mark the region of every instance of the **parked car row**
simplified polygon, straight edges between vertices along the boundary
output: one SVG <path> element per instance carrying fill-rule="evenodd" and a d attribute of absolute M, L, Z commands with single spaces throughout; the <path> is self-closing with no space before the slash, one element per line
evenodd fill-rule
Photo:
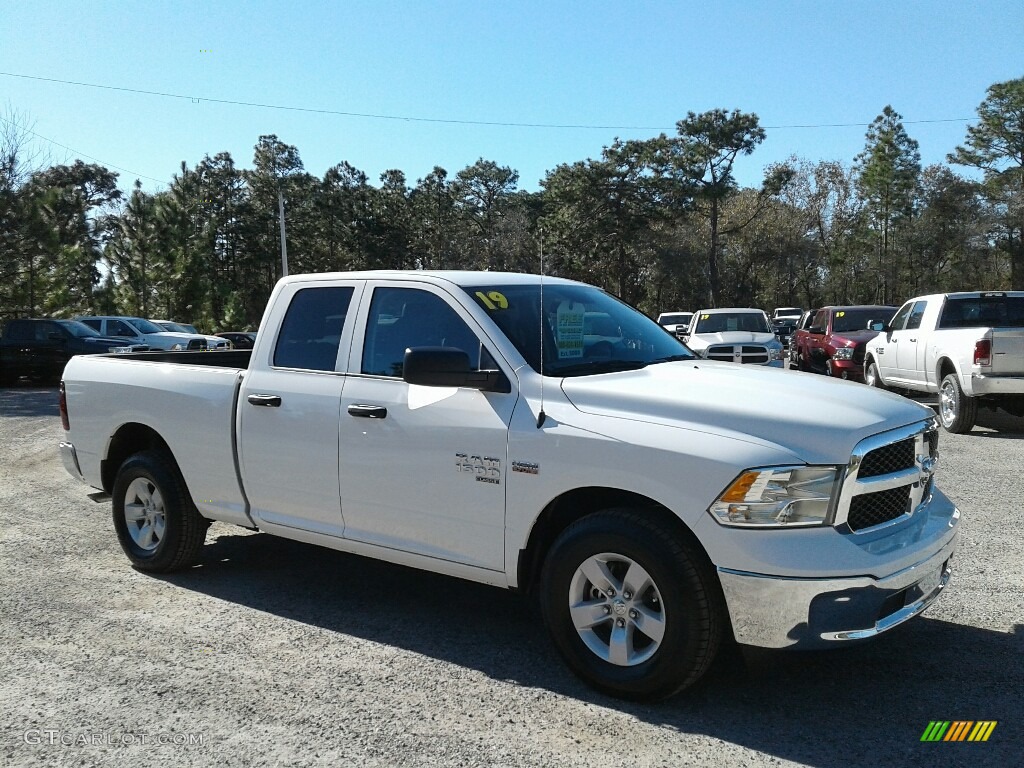
<path fill-rule="evenodd" d="M 38 381 L 57 381 L 70 358 L 76 355 L 117 352 L 125 353 L 155 350 L 225 350 L 234 347 L 251 350 L 256 333 L 230 332 L 220 335 L 206 335 L 198 333 L 194 326 L 167 321 L 151 321 L 140 317 L 122 316 L 79 316 L 74 319 L 22 318 L 8 321 L 0 335 L 0 383 L 12 383 L 22 378 Z"/>

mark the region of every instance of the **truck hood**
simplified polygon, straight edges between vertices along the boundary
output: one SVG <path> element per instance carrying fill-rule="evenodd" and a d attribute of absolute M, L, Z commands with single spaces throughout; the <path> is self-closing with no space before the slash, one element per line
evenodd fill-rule
<path fill-rule="evenodd" d="M 931 410 L 904 398 L 862 385 L 809 374 L 702 360 L 657 364 L 635 371 L 567 378 L 562 380 L 562 390 L 575 408 L 584 413 L 726 436 L 749 442 L 767 443 L 810 464 L 846 464 L 854 445 L 867 436 L 920 421 L 933 415 Z"/>
<path fill-rule="evenodd" d="M 762 344 L 776 341 L 774 334 L 765 332 L 760 333 L 745 331 L 729 331 L 725 332 L 693 334 L 687 344 L 692 348 L 702 349 L 715 344 L 733 344 L 749 342 Z"/>
<path fill-rule="evenodd" d="M 879 335 L 879 331 L 869 330 L 857 330 L 853 331 L 835 332 L 832 337 L 834 343 L 845 346 L 852 345 L 858 347 L 863 347 L 872 339 Z"/>

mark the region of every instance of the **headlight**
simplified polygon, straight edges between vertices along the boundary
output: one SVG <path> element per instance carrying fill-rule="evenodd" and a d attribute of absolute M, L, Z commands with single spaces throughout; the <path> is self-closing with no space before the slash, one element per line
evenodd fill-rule
<path fill-rule="evenodd" d="M 854 355 L 854 347 L 845 347 L 843 348 L 837 348 L 833 354 L 833 359 L 838 360 L 851 360 Z"/>
<path fill-rule="evenodd" d="M 739 475 L 708 509 L 723 525 L 759 527 L 788 527 L 822 525 L 828 520 L 839 470 L 836 466 L 791 466 L 748 469 Z"/>
<path fill-rule="evenodd" d="M 169 349 L 172 351 L 180 351 L 184 350 L 184 346 L 180 343 L 176 343 Z"/>
<path fill-rule="evenodd" d="M 784 356 L 782 347 L 780 347 L 771 347 L 768 349 L 769 361 L 781 360 Z"/>

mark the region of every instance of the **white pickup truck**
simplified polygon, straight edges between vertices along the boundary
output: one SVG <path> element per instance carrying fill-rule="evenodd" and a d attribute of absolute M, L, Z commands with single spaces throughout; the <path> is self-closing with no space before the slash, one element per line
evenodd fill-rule
<path fill-rule="evenodd" d="M 867 343 L 865 354 L 865 380 L 868 385 L 939 394 L 939 415 L 942 425 L 950 432 L 967 433 L 974 427 L 979 403 L 1003 408 L 1016 415 L 1024 415 L 1024 292 L 962 292 L 915 297 L 906 302 L 876 337 Z"/>
<path fill-rule="evenodd" d="M 835 646 L 881 633 L 924 611 L 948 582 L 960 511 L 934 486 L 938 428 L 929 410 L 903 398 L 849 383 L 699 359 L 653 321 L 600 289 L 567 280 L 516 274 L 457 272 L 366 272 L 293 276 L 277 283 L 251 351 L 73 357 L 64 373 L 60 405 L 66 436 L 59 449 L 68 472 L 112 496 L 114 529 L 130 561 L 141 571 L 167 571 L 196 562 L 211 520 L 537 595 L 554 643 L 574 671 L 601 691 L 634 699 L 664 698 L 699 679 L 725 638 L 768 648 Z M 614 336 L 585 334 L 586 317 L 605 317 L 617 327 Z"/>

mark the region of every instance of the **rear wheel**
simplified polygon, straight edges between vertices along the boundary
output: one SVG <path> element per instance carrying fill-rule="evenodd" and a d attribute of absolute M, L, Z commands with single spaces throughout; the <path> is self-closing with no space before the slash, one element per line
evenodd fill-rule
<path fill-rule="evenodd" d="M 542 573 L 541 607 L 554 643 L 572 670 L 593 687 L 612 695 L 635 700 L 651 700 L 667 697 L 696 682 L 708 669 L 718 649 L 726 622 L 724 604 L 717 581 L 702 555 L 680 540 L 672 531 L 632 510 L 619 509 L 596 513 L 574 523 L 560 535 L 548 553 Z"/>
<path fill-rule="evenodd" d="M 136 568 L 150 572 L 167 572 L 191 566 L 197 560 L 204 542 L 208 526 L 195 507 L 175 464 L 165 453 L 147 450 L 126 460 L 119 470 L 112 492 L 114 527 L 123 550 Z"/>
<path fill-rule="evenodd" d="M 947 375 L 943 378 L 939 392 L 939 417 L 944 428 L 951 433 L 963 433 L 970 432 L 976 423 L 978 403 L 976 399 L 966 395 L 962 390 L 956 372 Z"/>

